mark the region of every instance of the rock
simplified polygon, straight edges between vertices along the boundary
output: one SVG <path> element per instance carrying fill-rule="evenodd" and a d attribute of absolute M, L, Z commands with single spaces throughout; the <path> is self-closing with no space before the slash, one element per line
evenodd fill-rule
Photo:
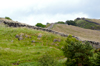
<path fill-rule="evenodd" d="M 13 41 L 14 40 L 10 41 L 13 42 Z"/>
<path fill-rule="evenodd" d="M 26 39 L 28 36 L 29 35 L 25 35 Z"/>
<path fill-rule="evenodd" d="M 42 36 L 42 34 L 40 34 L 39 33 L 38 38 L 41 38 Z"/>
<path fill-rule="evenodd" d="M 33 40 L 30 42 L 34 43 L 37 41 Z"/>
<path fill-rule="evenodd" d="M 25 33 L 20 33 L 20 37 L 22 37 L 24 34 Z"/>
<path fill-rule="evenodd" d="M 58 44 L 55 44 L 55 46 L 58 46 Z"/>
<path fill-rule="evenodd" d="M 53 42 L 57 42 L 59 40 L 55 39 L 54 40 Z"/>
<path fill-rule="evenodd" d="M 14 37 L 19 38 L 19 35 L 18 34 Z"/>
<path fill-rule="evenodd" d="M 22 40 L 23 38 L 24 37 L 19 37 L 18 40 Z"/>
<path fill-rule="evenodd" d="M 53 43 L 54 42 L 60 42 L 62 40 L 58 39 L 54 39 Z"/>

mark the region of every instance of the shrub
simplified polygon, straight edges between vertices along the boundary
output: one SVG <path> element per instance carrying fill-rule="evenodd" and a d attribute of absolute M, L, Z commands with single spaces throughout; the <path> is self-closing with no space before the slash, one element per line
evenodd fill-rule
<path fill-rule="evenodd" d="M 37 62 L 28 62 L 26 63 L 22 63 L 17 66 L 38 66 L 40 64 Z"/>
<path fill-rule="evenodd" d="M 0 66 L 10 66 L 12 65 L 8 62 L 10 61 L 5 60 L 0 60 Z"/>
<path fill-rule="evenodd" d="M 61 21 L 59 21 L 55 23 L 59 24 L 65 24 L 65 22 Z"/>
<path fill-rule="evenodd" d="M 76 26 L 76 22 L 72 20 L 68 20 L 65 22 L 69 25 L 73 25 Z"/>
<path fill-rule="evenodd" d="M 94 66 L 100 66 L 100 52 L 96 53 L 98 54 L 96 61 L 96 65 Z"/>
<path fill-rule="evenodd" d="M 83 43 L 77 40 L 71 36 L 68 36 L 67 41 L 66 39 L 66 43 L 63 49 L 65 57 L 67 57 L 66 65 L 69 66 L 84 66 L 84 65 L 91 66 L 92 65 L 92 63 L 89 58 L 92 57 L 93 57 L 93 53 L 92 48 L 93 50 L 92 46 L 88 43 L 87 42 L 83 44 Z M 90 65 L 90 64 L 91 64 L 91 65 Z"/>
<path fill-rule="evenodd" d="M 39 59 L 40 65 L 41 66 L 58 66 L 57 60 L 56 62 L 53 57 L 48 54 L 46 54 L 44 55 Z"/>
<path fill-rule="evenodd" d="M 5 19 L 12 20 L 10 17 L 5 17 Z"/>
<path fill-rule="evenodd" d="M 42 23 L 38 23 L 34 26 L 40 27 L 44 27 L 43 28 L 47 26 L 45 25 L 42 24 Z"/>

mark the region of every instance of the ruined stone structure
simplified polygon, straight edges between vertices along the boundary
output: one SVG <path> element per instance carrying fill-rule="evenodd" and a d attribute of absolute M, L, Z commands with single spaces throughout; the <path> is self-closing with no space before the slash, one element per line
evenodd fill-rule
<path fill-rule="evenodd" d="M 10 21 L 12 20 L 8 21 L 10 20 L 0 20 L 0 23 L 4 23 L 4 24 L 9 26 L 10 27 L 26 27 L 38 30 L 40 30 L 48 32 L 55 34 L 57 34 L 64 37 L 67 37 L 69 35 L 62 33 L 58 32 L 47 28 L 43 28 L 29 25 L 20 23 L 15 21 Z M 91 45 L 97 49 L 98 48 L 100 48 L 100 43 L 98 42 L 92 41 L 88 41 Z M 81 40 L 77 37 L 75 36 L 71 36 L 77 39 L 78 40 L 82 41 L 83 40 Z M 80 19 L 80 18 L 79 17 L 79 19 Z M 54 25 L 54 24 L 53 23 L 53 25 Z M 51 28 L 51 27 L 50 26 L 50 28 Z M 83 42 L 84 42 L 85 41 L 83 41 Z"/>

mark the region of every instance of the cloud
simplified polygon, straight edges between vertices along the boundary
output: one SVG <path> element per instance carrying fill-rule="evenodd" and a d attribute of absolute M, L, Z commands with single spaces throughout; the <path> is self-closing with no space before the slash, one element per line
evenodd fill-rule
<path fill-rule="evenodd" d="M 28 24 L 34 25 L 39 22 L 44 23 L 42 24 L 46 24 L 47 22 L 51 22 L 64 21 L 69 20 L 73 19 L 72 20 L 78 17 L 82 17 L 95 18 L 99 18 L 100 6 L 99 4 L 100 0 L 1 0 L 0 5 L 0 16 L 3 17 L 7 16 L 16 21 L 22 22 Z"/>
<path fill-rule="evenodd" d="M 40 23 L 46 24 L 47 22 L 52 23 L 59 21 L 64 21 L 65 22 L 67 20 L 73 20 L 78 17 L 84 17 L 88 18 L 89 16 L 88 15 L 81 12 L 80 13 L 76 13 L 68 14 L 57 14 L 53 15 L 49 14 L 44 14 L 34 15 L 30 15 L 26 17 L 24 17 L 18 20 L 20 20 L 20 21 L 25 23 L 30 22 L 30 25 L 35 25 L 37 22 Z M 23 21 L 24 18 L 26 20 Z M 21 19 L 22 19 L 23 20 L 21 20 Z"/>

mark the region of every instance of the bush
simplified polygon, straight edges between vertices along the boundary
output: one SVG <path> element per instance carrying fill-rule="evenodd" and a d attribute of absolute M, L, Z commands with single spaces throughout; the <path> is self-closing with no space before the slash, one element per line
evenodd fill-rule
<path fill-rule="evenodd" d="M 5 60 L 0 60 L 0 66 L 10 66 L 12 65 L 8 62 L 10 61 Z"/>
<path fill-rule="evenodd" d="M 73 25 L 76 26 L 76 22 L 72 20 L 68 20 L 65 22 L 69 25 Z"/>
<path fill-rule="evenodd" d="M 39 60 L 40 64 L 40 66 L 59 66 L 56 60 L 54 60 L 54 58 L 48 54 L 43 55 Z"/>
<path fill-rule="evenodd" d="M 43 28 L 47 26 L 45 25 L 42 24 L 42 23 L 38 23 L 34 26 L 40 27 L 44 27 Z"/>
<path fill-rule="evenodd" d="M 65 57 L 67 57 L 66 65 L 69 66 L 86 66 L 84 65 L 89 66 L 91 66 L 92 65 L 92 63 L 89 58 L 92 57 L 93 57 L 93 53 L 92 49 L 93 49 L 91 45 L 87 42 L 83 44 L 83 43 L 77 40 L 71 36 L 68 36 L 67 41 L 66 39 L 66 44 L 63 49 Z M 90 64 L 91 64 L 91 65 L 90 65 Z"/>
<path fill-rule="evenodd" d="M 5 19 L 12 20 L 10 17 L 5 17 Z"/>
<path fill-rule="evenodd" d="M 59 21 L 55 23 L 59 24 L 65 24 L 65 22 L 61 21 Z"/>
<path fill-rule="evenodd" d="M 98 54 L 96 61 L 96 65 L 94 66 L 100 66 L 100 52 L 96 53 Z"/>
<path fill-rule="evenodd" d="M 22 63 L 17 66 L 38 66 L 40 64 L 37 62 L 29 62 L 27 63 Z"/>

